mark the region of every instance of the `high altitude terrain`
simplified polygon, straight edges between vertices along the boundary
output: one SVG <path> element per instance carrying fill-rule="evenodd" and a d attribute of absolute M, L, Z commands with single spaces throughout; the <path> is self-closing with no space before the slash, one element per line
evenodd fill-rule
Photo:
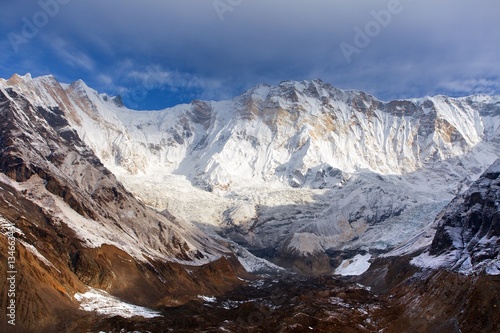
<path fill-rule="evenodd" d="M 450 331 L 477 329 L 472 320 L 479 310 L 485 316 L 484 326 L 495 332 L 495 311 L 499 269 L 498 219 L 499 215 L 498 166 L 500 131 L 500 96 L 437 97 L 383 102 L 360 91 L 341 91 L 319 80 L 257 86 L 232 100 L 216 102 L 197 101 L 161 111 L 132 111 L 122 105 L 120 98 L 97 93 L 80 80 L 67 86 L 50 77 L 14 76 L 8 80 L 0 80 L 1 143 L 0 206 L 2 265 L 6 265 L 7 237 L 13 230 L 17 241 L 19 280 L 19 320 L 32 329 L 61 330 L 112 329 L 114 324 L 158 331 L 201 329 L 258 331 L 264 323 L 251 319 L 262 315 L 273 319 L 272 331 L 345 330 L 431 331 L 441 325 Z M 97 309 L 105 317 L 138 315 L 148 319 L 112 319 L 96 324 L 93 313 L 83 316 L 79 311 Z M 200 315 L 199 321 L 176 321 L 168 316 L 171 310 L 185 316 Z M 332 278 L 332 273 L 363 276 L 356 278 Z M 201 316 L 203 306 L 211 306 L 214 315 Z M 277 292 L 275 298 L 260 294 L 259 289 Z M 454 281 L 447 292 L 442 290 L 446 281 Z M 258 273 L 271 277 L 255 280 Z M 2 288 L 2 307 L 7 300 Z M 168 309 L 195 300 L 175 310 Z M 454 308 L 450 300 L 462 302 Z M 73 321 L 77 312 L 82 319 Z"/>

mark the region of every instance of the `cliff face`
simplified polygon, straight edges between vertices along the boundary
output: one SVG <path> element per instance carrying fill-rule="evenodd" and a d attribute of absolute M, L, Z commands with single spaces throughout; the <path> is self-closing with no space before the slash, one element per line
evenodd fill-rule
<path fill-rule="evenodd" d="M 94 314 L 82 314 L 77 294 L 92 295 L 92 289 L 101 290 L 118 297 L 117 302 L 126 302 L 151 308 L 185 303 L 201 294 L 215 295 L 231 289 L 242 283 L 237 277 L 247 274 L 229 249 L 213 240 L 193 225 L 149 208 L 135 198 L 100 161 L 70 126 L 67 119 L 72 113 L 62 107 L 44 107 L 33 103 L 14 89 L 0 89 L 0 257 L 1 267 L 0 280 L 7 281 L 7 272 L 13 270 L 9 265 L 8 252 L 15 246 L 15 298 L 8 297 L 9 285 L 2 283 L 0 305 L 4 310 L 12 299 L 16 300 L 17 322 L 15 327 L 7 324 L 5 315 L 0 320 L 0 327 L 10 332 L 42 332 L 69 331 L 74 319 L 81 316 L 91 321 Z"/>
<path fill-rule="evenodd" d="M 442 216 L 439 220 L 439 225 L 435 237 L 429 250 L 429 255 L 441 258 L 447 257 L 446 260 L 453 269 L 460 272 L 469 273 L 477 271 L 484 271 L 489 274 L 500 275 L 500 158 L 462 195 L 455 199 L 444 211 Z"/>
<path fill-rule="evenodd" d="M 485 273 L 492 275 L 500 275 L 500 245 L 499 236 L 500 196 L 499 178 L 500 172 L 500 160 L 496 160 L 477 181 L 472 184 L 464 193 L 458 196 L 447 205 L 439 215 L 435 223 L 437 229 L 432 242 L 427 250 L 419 256 L 413 259 L 412 263 L 418 266 L 426 268 L 443 268 L 450 269 L 463 274 Z"/>
<path fill-rule="evenodd" d="M 371 285 L 374 291 L 387 295 L 392 309 L 386 313 L 390 318 L 385 330 L 391 332 L 500 332 L 500 300 L 500 243 L 499 239 L 500 193 L 500 159 L 497 159 L 467 190 L 455 197 L 437 216 L 434 224 L 435 232 L 429 232 L 424 236 L 432 239 L 427 247 L 404 256 L 394 256 L 376 259 L 369 271 L 361 278 L 362 283 Z"/>

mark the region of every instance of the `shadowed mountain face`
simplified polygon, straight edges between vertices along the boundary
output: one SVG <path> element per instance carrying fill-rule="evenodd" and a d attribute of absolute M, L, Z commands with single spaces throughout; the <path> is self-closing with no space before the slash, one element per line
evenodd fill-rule
<path fill-rule="evenodd" d="M 466 274 L 485 271 L 490 274 L 500 274 L 500 158 L 465 192 L 453 200 L 445 209 L 441 215 L 435 237 L 428 252 L 440 266 L 452 267 L 456 271 Z"/>
<path fill-rule="evenodd" d="M 382 102 L 361 92 L 342 92 L 320 81 L 284 82 L 276 87 L 261 85 L 230 101 L 214 102 L 198 101 L 163 111 L 139 112 L 125 109 L 118 99 L 99 94 L 80 82 L 62 86 L 51 77 L 35 78 L 15 76 L 0 83 L 0 279 L 7 279 L 9 243 L 15 239 L 17 330 L 21 332 L 110 332 L 119 329 L 158 332 L 371 332 L 498 332 L 498 239 L 498 161 L 476 180 L 499 155 L 500 97 L 478 96 L 456 99 L 442 96 L 404 101 Z M 7 286 L 2 284 L 0 303 L 4 309 L 10 301 Z M 2 316 L 0 326 L 11 328 Z M 359 277 L 331 276 L 335 273 Z"/>

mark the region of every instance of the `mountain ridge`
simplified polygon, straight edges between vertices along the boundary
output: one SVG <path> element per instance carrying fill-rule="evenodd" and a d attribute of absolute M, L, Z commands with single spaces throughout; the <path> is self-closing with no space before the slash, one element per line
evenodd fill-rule
<path fill-rule="evenodd" d="M 318 80 L 310 81 L 295 82 L 287 81 L 283 91 L 282 86 L 266 86 L 273 89 L 267 93 L 268 104 L 273 104 L 277 105 L 277 111 L 279 114 L 279 103 L 283 103 L 287 101 L 283 99 L 278 99 L 284 95 L 293 101 L 287 105 L 289 111 L 294 112 L 294 108 L 297 109 L 297 102 L 292 100 L 295 98 L 294 95 L 298 90 L 297 86 L 300 86 L 300 92 L 309 89 L 314 90 L 313 95 L 315 94 L 318 98 L 318 89 L 332 89 L 336 94 L 340 94 L 331 103 L 345 102 L 347 101 L 349 105 L 341 105 L 338 107 L 347 107 L 355 110 L 357 104 L 361 112 L 371 114 L 370 108 L 380 106 L 377 104 L 390 106 L 392 102 L 394 107 L 389 111 L 398 113 L 404 116 L 404 113 L 408 113 L 408 108 L 425 113 L 429 112 L 427 106 L 433 107 L 431 104 L 423 105 L 434 101 L 427 99 L 420 99 L 400 100 L 388 102 L 382 102 L 362 92 L 348 92 L 337 89 L 328 84 L 325 84 Z M 191 115 L 192 121 L 202 122 L 203 115 L 201 115 L 204 109 L 206 113 L 210 108 L 214 108 L 213 104 L 226 104 L 230 101 L 210 102 L 198 101 L 194 101 L 190 104 L 184 104 L 171 108 L 155 111 L 136 111 L 124 108 L 117 108 L 121 110 L 113 110 L 115 114 L 108 114 L 101 109 L 101 117 L 102 117 L 112 123 L 115 120 L 113 116 L 120 116 L 123 118 L 118 120 L 123 123 L 132 121 L 126 116 L 131 112 L 137 117 L 148 115 L 149 118 L 155 115 L 165 117 L 159 117 L 158 121 L 168 121 L 172 120 L 165 114 L 170 113 L 178 113 L 182 111 L 188 112 L 190 106 L 193 110 L 186 115 Z M 89 102 L 105 102 L 98 99 L 111 99 L 113 98 L 103 94 L 99 94 L 94 90 L 90 89 L 81 79 L 68 86 L 68 94 L 73 95 L 84 94 L 79 97 L 86 97 L 83 99 L 89 99 Z M 243 117 L 252 116 L 252 110 L 259 113 L 259 107 L 264 107 L 269 109 L 270 105 L 258 105 L 258 99 L 252 99 L 253 92 L 259 89 L 256 87 L 235 98 L 236 104 L 254 103 L 247 106 L 247 110 L 239 110 L 238 105 L 232 106 L 233 110 L 233 114 L 238 114 L 238 112 L 244 112 Z M 453 121 L 449 125 L 452 127 L 451 132 L 455 129 L 459 130 L 457 134 L 470 145 L 478 144 L 479 139 L 472 134 L 474 133 L 467 133 L 467 130 L 471 130 L 471 128 L 460 128 L 460 121 L 447 119 L 447 121 Z M 35 79 L 27 79 L 26 84 L 30 82 L 43 84 L 48 82 L 48 89 L 52 85 L 56 85 L 56 88 L 62 88 L 52 75 Z M 487 98 L 483 95 L 472 95 L 472 96 L 455 99 L 453 98 L 448 98 L 449 101 L 456 102 L 470 102 L 473 100 L 478 101 Z M 174 133 L 170 139 L 174 141 L 185 141 L 187 138 L 182 135 L 187 133 Z M 488 102 L 493 105 L 497 104 L 500 99 L 500 96 L 492 96 Z M 56 101 L 52 98 L 46 98 L 46 100 L 42 101 L 38 98 L 40 104 L 48 102 L 54 104 L 60 103 L 60 101 Z M 35 84 L 31 88 L 39 93 L 44 91 L 39 85 Z M 308 112 L 317 113 L 318 105 L 310 105 L 311 109 Z M 280 122 L 281 118 L 276 119 L 269 119 L 269 121 L 275 122 L 269 126 L 277 126 L 276 121 Z M 442 114 L 443 110 L 438 110 L 438 116 L 450 116 L 448 115 Z M 22 77 L 16 76 L 15 80 L 11 79 L 9 80 L 18 82 Z M 222 121 L 227 120 L 228 115 L 221 115 Z M 327 97 L 328 93 L 323 91 L 321 97 Z M 302 104 L 307 104 L 307 95 L 305 95 L 304 100 Z M 477 128 L 478 135 L 481 135 L 482 128 Z M 397 102 L 404 102 L 410 104 L 402 105 L 398 105 Z M 404 112 L 399 111 L 402 107 L 406 107 Z M 353 165 L 348 165 L 347 168 L 353 169 Z M 119 113 L 116 115 L 117 111 L 122 111 L 123 114 Z M 182 114 L 177 116 L 181 118 L 185 115 Z M 499 129 L 494 127 L 493 131 L 497 131 Z M 445 136 L 441 139 L 451 139 Z M 187 106 L 188 110 L 181 110 Z M 307 121 L 304 125 L 311 125 Z M 265 117 L 266 115 L 262 113 L 261 117 Z M 342 119 L 333 119 L 338 121 L 342 121 Z M 352 98 L 353 93 L 357 98 Z M 413 104 L 416 100 L 419 104 Z M 91 108 L 96 105 L 90 104 Z M 431 98 L 431 99 L 435 99 L 440 96 Z M 289 118 L 284 120 L 289 122 Z M 136 126 L 142 125 L 144 124 L 136 124 Z M 36 94 L 39 95 L 48 95 L 46 94 Z M 320 124 L 324 126 L 329 124 Z M 186 134 L 189 136 L 192 132 Z M 307 82 L 308 86 L 304 87 Z M 4 80 L 5 83 L 10 82 Z M 292 91 L 288 90 L 292 87 Z M 287 94 L 291 94 L 291 96 L 287 96 Z M 368 101 L 364 100 L 368 97 Z M 307 132 L 307 128 L 303 129 Z M 479 124 L 471 124 L 474 125 L 481 125 Z M 322 85 L 318 87 L 319 83 Z M 153 142 L 157 144 L 160 142 Z M 396 167 L 396 174 L 398 171 Z M 468 115 L 469 117 L 474 115 Z M 389 168 L 389 170 L 394 171 Z M 368 104 L 370 103 L 375 105 Z"/>

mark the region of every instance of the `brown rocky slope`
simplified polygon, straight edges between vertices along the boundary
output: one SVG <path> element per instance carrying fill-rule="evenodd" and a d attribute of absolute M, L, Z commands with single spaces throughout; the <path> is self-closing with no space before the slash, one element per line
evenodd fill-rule
<path fill-rule="evenodd" d="M 6 332 L 75 332 L 75 319 L 93 321 L 96 315 L 81 311 L 75 293 L 85 293 L 90 287 L 104 290 L 126 302 L 153 308 L 161 306 L 182 304 L 200 295 L 218 295 L 241 284 L 239 277 L 248 275 L 224 244 L 218 244 L 195 227 L 161 214 L 145 206 L 123 187 L 68 126 L 65 111 L 58 108 L 45 109 L 33 105 L 12 88 L 0 91 L 0 212 L 0 280 L 5 281 L 13 267 L 16 271 L 15 297 L 9 296 L 8 283 L 2 283 L 0 290 L 0 307 L 5 310 L 13 298 L 16 305 L 16 326 L 9 325 L 5 314 L 0 317 L 0 330 Z M 9 240 L 8 236 L 15 238 L 15 266 L 8 267 Z"/>

